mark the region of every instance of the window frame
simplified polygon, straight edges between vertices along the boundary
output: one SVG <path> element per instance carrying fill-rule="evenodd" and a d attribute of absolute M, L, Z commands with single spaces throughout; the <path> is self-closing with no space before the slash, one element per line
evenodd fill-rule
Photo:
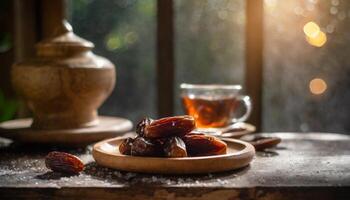
<path fill-rule="evenodd" d="M 157 100 L 157 109 L 159 117 L 170 116 L 174 114 L 175 76 L 174 41 L 174 0 L 157 0 L 157 32 L 156 45 L 157 49 L 156 62 Z M 28 36 L 30 41 L 29 45 L 19 43 L 16 48 L 21 50 L 14 53 L 19 54 L 31 55 L 34 51 L 34 43 L 48 36 L 66 16 L 66 8 L 67 4 L 66 0 L 14 0 L 15 26 L 15 40 L 20 41 L 28 41 Z M 262 104 L 263 68 L 263 0 L 246 0 L 246 19 L 245 42 L 245 91 L 252 99 L 254 108 L 251 116 L 249 122 L 256 126 L 259 132 L 261 129 Z M 26 26 L 28 19 L 36 26 Z M 18 61 L 27 56 L 17 56 L 14 61 Z M 35 20 L 23 16 L 34 16 Z M 23 28 L 26 28 L 26 33 L 23 33 Z M 29 9 L 24 9 L 24 5 Z"/>
<path fill-rule="evenodd" d="M 245 91 L 252 99 L 254 107 L 252 114 L 249 120 L 249 122 L 255 125 L 259 132 L 261 129 L 262 104 L 263 68 L 263 0 L 246 0 L 246 19 L 245 42 Z M 159 116 L 169 116 L 174 114 L 174 86 L 175 74 L 174 45 L 174 4 L 173 0 L 157 0 L 157 66 L 158 108 L 158 112 Z"/>

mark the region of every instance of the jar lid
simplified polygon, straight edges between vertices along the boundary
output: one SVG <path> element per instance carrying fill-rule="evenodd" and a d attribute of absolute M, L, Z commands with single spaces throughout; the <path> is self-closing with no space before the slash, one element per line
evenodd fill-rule
<path fill-rule="evenodd" d="M 43 40 L 36 45 L 37 53 L 38 56 L 54 56 L 58 57 L 63 56 L 69 56 L 89 51 L 94 47 L 93 43 L 82 38 L 78 36 L 73 33 L 72 26 L 65 20 L 63 20 L 61 26 L 56 29 L 54 33 L 53 37 L 48 38 Z"/>

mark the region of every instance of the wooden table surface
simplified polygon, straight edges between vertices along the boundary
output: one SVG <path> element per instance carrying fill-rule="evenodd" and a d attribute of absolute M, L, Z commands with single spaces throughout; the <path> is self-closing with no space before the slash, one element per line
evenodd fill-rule
<path fill-rule="evenodd" d="M 77 176 L 66 176 L 48 171 L 44 165 L 44 156 L 54 148 L 35 146 L 23 146 L 16 144 L 11 144 L 5 140 L 0 140 L 0 199 L 22 199 L 26 198 L 41 199 L 75 199 L 79 197 L 91 199 L 181 199 L 185 200 L 196 199 L 318 199 L 350 199 L 350 136 L 336 134 L 314 133 L 271 133 L 267 135 L 276 135 L 284 139 L 278 148 L 263 152 L 258 152 L 250 166 L 239 170 L 216 174 L 207 174 L 192 176 L 170 176 L 150 174 L 140 174 L 116 171 L 97 166 L 92 159 L 89 148 L 76 150 L 58 149 L 79 155 L 87 164 L 85 171 Z"/>

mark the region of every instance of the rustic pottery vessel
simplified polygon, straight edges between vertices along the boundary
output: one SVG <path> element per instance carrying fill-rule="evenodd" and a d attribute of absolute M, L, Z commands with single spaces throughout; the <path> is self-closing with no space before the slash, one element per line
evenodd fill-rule
<path fill-rule="evenodd" d="M 33 122 L 31 127 L 35 129 L 57 129 L 78 128 L 92 126 L 98 124 L 97 109 L 111 93 L 114 87 L 116 74 L 114 65 L 108 60 L 92 53 L 91 50 L 94 46 L 91 42 L 85 40 L 75 35 L 72 31 L 72 27 L 64 20 L 62 27 L 58 27 L 53 37 L 39 42 L 36 47 L 37 51 L 37 55 L 34 59 L 14 64 L 12 68 L 12 82 L 15 89 L 18 93 L 25 100 L 33 114 Z"/>

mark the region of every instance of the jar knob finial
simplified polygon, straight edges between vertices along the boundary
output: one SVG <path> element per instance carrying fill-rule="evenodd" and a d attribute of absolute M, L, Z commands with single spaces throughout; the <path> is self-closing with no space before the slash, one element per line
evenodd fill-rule
<path fill-rule="evenodd" d="M 53 36 L 53 37 L 61 35 L 69 32 L 73 32 L 73 28 L 72 27 L 68 21 L 64 19 L 60 24 L 55 30 Z"/>

